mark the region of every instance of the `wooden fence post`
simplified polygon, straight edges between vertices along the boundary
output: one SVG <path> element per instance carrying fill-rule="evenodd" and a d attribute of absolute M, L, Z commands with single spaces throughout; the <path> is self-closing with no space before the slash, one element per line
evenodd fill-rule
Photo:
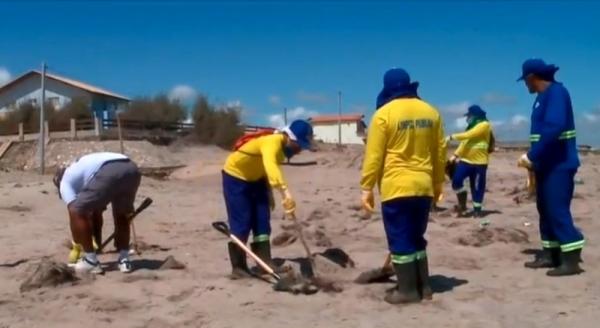
<path fill-rule="evenodd" d="M 70 135 L 72 140 L 75 140 L 77 137 L 76 120 L 72 118 L 71 120 L 70 118 Z"/>
<path fill-rule="evenodd" d="M 24 130 L 23 123 L 19 123 L 18 126 L 18 131 L 19 135 L 18 139 L 21 143 L 22 142 L 25 140 L 24 135 Z"/>
<path fill-rule="evenodd" d="M 44 133 L 45 143 L 48 144 L 49 144 L 50 138 L 49 124 L 47 120 L 45 121 L 44 122 Z"/>
<path fill-rule="evenodd" d="M 99 137 L 100 135 L 100 119 L 99 121 L 98 117 L 94 117 L 94 122 L 95 136 Z"/>
<path fill-rule="evenodd" d="M 116 116 L 118 132 L 118 136 L 120 144 L 120 152 L 123 154 L 125 154 L 124 150 L 124 146 L 122 132 L 121 122 L 119 113 L 118 112 Z"/>

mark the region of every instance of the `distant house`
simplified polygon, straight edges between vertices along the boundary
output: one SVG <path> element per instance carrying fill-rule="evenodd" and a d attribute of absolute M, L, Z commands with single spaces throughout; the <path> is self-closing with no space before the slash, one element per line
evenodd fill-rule
<path fill-rule="evenodd" d="M 120 95 L 85 83 L 52 74 L 46 74 L 45 86 L 46 90 L 46 103 L 51 103 L 54 107 L 58 109 L 62 108 L 74 98 L 82 99 L 89 104 L 91 113 L 100 118 L 113 118 L 117 110 L 123 110 L 130 100 L 126 97 Z M 38 105 L 41 103 L 41 72 L 33 70 L 22 75 L 0 87 L 0 116 L 5 115 L 9 111 L 17 109 L 21 105 L 27 103 Z"/>
<path fill-rule="evenodd" d="M 341 144 L 363 144 L 366 136 L 366 127 L 363 114 L 349 114 L 340 116 L 336 115 L 328 115 L 314 116 L 308 119 L 313 126 L 315 140 L 319 140 L 326 143 L 338 143 L 339 139 L 339 132 L 338 123 L 341 123 Z"/>

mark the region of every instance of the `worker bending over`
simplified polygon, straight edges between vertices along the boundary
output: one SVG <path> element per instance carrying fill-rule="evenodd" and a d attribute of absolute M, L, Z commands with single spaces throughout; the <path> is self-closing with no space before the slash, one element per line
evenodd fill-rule
<path fill-rule="evenodd" d="M 296 204 L 283 177 L 280 165 L 286 158 L 290 158 L 304 149 L 310 149 L 313 132 L 312 126 L 308 122 L 301 120 L 296 120 L 280 132 L 273 132 L 259 133 L 243 137 L 237 142 L 233 152 L 228 156 L 222 172 L 223 191 L 231 233 L 243 242 L 247 242 L 251 230 L 253 234 L 253 241 L 250 245 L 253 252 L 272 268 L 274 268 L 271 257 L 270 240 L 271 227 L 270 222 L 270 213 L 274 205 L 273 200 L 272 189 L 278 190 L 282 197 L 282 205 L 286 214 L 293 216 L 296 208 Z M 228 248 L 232 270 L 231 279 L 237 279 L 251 276 L 244 251 L 234 243 L 230 241 Z"/>

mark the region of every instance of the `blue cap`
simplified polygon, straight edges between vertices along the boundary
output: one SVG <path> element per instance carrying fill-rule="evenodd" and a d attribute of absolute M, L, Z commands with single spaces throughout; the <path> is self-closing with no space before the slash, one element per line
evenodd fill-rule
<path fill-rule="evenodd" d="M 519 81 L 524 80 L 527 76 L 532 74 L 536 75 L 545 80 L 552 81 L 554 80 L 554 75 L 560 68 L 552 64 L 546 64 L 544 60 L 540 59 L 527 59 L 522 65 L 522 75 L 516 80 Z"/>
<path fill-rule="evenodd" d="M 313 137 L 313 129 L 310 123 L 304 120 L 294 120 L 287 129 L 292 132 L 293 136 L 290 136 L 292 140 L 299 144 L 302 149 L 311 149 L 311 145 L 312 145 L 311 141 Z"/>
<path fill-rule="evenodd" d="M 471 105 L 468 109 L 466 114 L 464 115 L 467 116 L 471 116 L 481 118 L 486 118 L 486 112 L 478 105 Z"/>
<path fill-rule="evenodd" d="M 391 101 L 400 97 L 409 96 L 416 96 L 419 82 L 411 82 L 410 77 L 406 70 L 399 68 L 391 68 L 384 74 L 383 83 L 384 85 L 377 98 L 376 103 L 376 107 L 379 108 Z"/>

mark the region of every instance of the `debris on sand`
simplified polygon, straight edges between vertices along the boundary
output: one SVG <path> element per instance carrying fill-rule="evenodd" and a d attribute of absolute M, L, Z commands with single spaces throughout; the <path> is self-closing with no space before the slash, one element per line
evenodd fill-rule
<path fill-rule="evenodd" d="M 170 250 L 170 248 L 168 247 L 164 247 L 157 244 L 149 244 L 145 242 L 142 240 L 138 240 L 137 243 L 137 248 L 140 252 L 157 251 L 165 252 Z"/>
<path fill-rule="evenodd" d="M 20 291 L 24 292 L 44 287 L 54 287 L 66 283 L 75 283 L 78 279 L 75 275 L 73 270 L 63 263 L 59 263 L 46 259 L 42 259 L 42 261 L 36 265 L 32 275 L 27 278 L 20 286 Z"/>
<path fill-rule="evenodd" d="M 467 236 L 462 236 L 457 239 L 457 243 L 463 246 L 482 247 L 498 242 L 524 244 L 529 243 L 529 237 L 528 233 L 522 230 L 514 228 L 501 228 L 497 227 L 490 229 L 473 229 L 468 232 Z"/>
<path fill-rule="evenodd" d="M 88 310 L 92 312 L 99 312 L 110 313 L 120 311 L 126 311 L 131 309 L 132 305 L 130 300 L 115 298 L 95 297 L 90 300 L 88 307 Z"/>
<path fill-rule="evenodd" d="M 315 208 L 309 215 L 306 220 L 306 221 L 310 222 L 311 221 L 319 221 L 327 218 L 331 216 L 328 210 L 320 208 Z"/>
<path fill-rule="evenodd" d="M 306 258 L 289 259 L 284 261 L 285 266 L 290 269 L 283 274 L 282 281 L 273 287 L 277 291 L 281 291 L 290 292 L 296 294 L 310 294 L 320 290 L 329 293 L 338 293 L 343 291 L 343 287 L 340 280 L 337 276 L 341 274 L 344 269 L 354 267 L 354 262 L 346 252 L 338 248 L 332 248 L 314 255 L 312 261 Z"/>
<path fill-rule="evenodd" d="M 169 255 L 164 261 L 160 267 L 159 266 L 159 270 L 182 270 L 186 268 L 186 265 L 176 260 L 173 256 Z"/>
<path fill-rule="evenodd" d="M 320 247 L 331 247 L 332 243 L 330 239 L 325 233 L 324 231 L 320 229 L 316 229 L 312 235 L 312 237 L 315 241 L 315 244 Z"/>
<path fill-rule="evenodd" d="M 17 205 L 13 205 L 11 206 L 4 206 L 0 207 L 0 210 L 4 210 L 9 211 L 20 213 L 21 212 L 30 212 L 31 210 L 31 208 L 26 206 Z"/>
<path fill-rule="evenodd" d="M 272 240 L 272 245 L 277 247 L 281 247 L 290 245 L 294 243 L 297 239 L 297 236 L 287 231 L 283 231 L 283 232 L 275 236 Z"/>

